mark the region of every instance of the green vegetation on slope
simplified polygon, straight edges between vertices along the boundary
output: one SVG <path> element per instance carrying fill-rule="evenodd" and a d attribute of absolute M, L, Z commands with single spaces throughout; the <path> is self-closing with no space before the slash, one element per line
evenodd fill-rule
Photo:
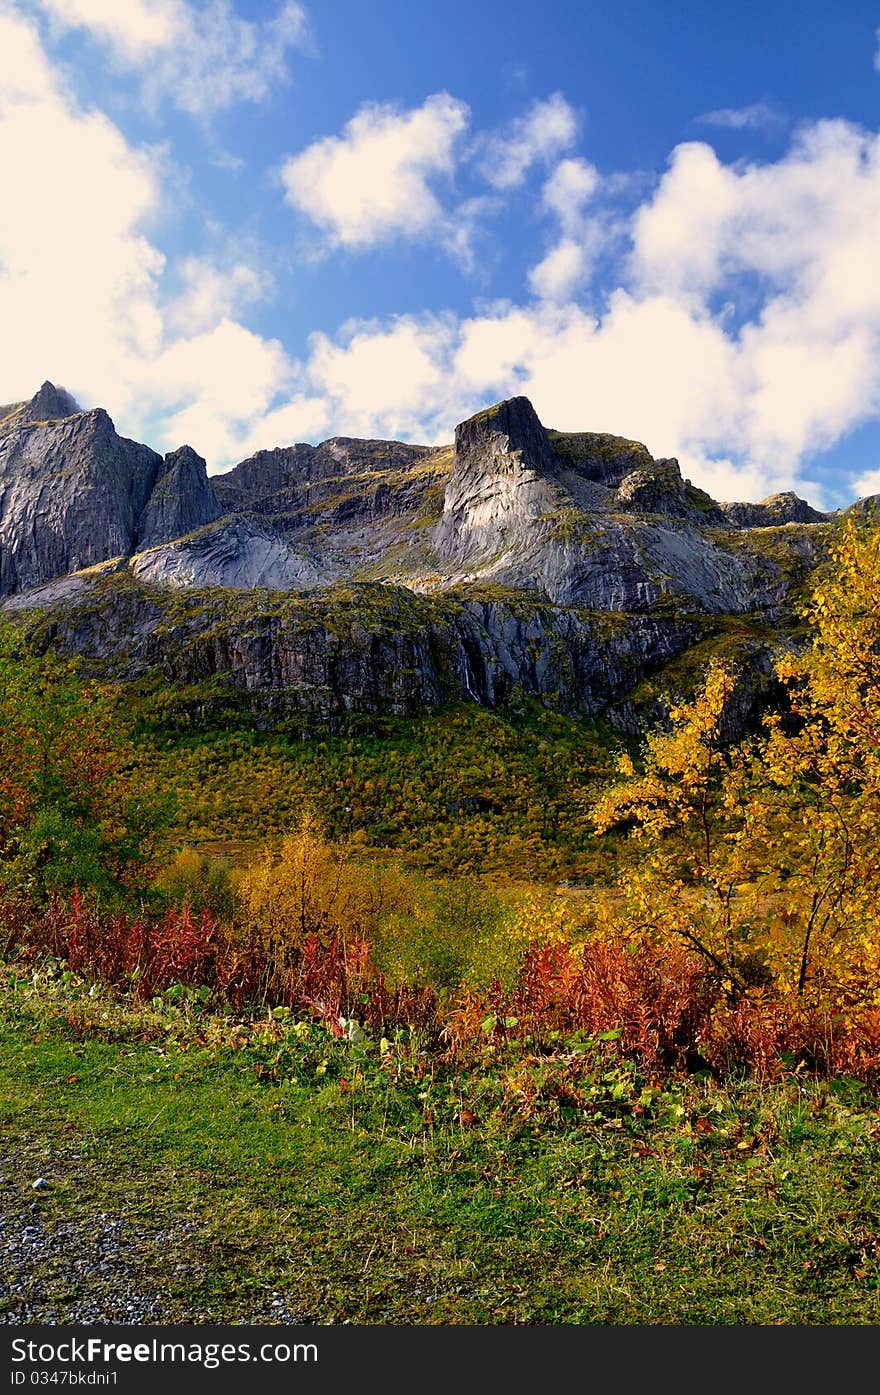
<path fill-rule="evenodd" d="M 646 447 L 641 443 L 607 433 L 596 433 L 586 432 L 576 433 L 547 430 L 547 436 L 550 448 L 563 465 L 576 470 L 579 466 L 607 466 L 615 464 L 622 458 L 632 457 L 632 469 L 637 468 L 637 463 L 648 469 L 653 463 L 653 459 Z"/>
<path fill-rule="evenodd" d="M 534 704 L 522 712 L 493 713 L 465 704 L 415 720 L 363 718 L 361 733 L 303 741 L 277 734 L 261 734 L 246 726 L 236 732 L 204 732 L 173 714 L 169 722 L 155 706 L 145 712 L 137 766 L 145 778 L 175 791 L 178 814 L 172 838 L 237 854 L 297 826 L 304 810 L 313 810 L 332 837 L 359 833 L 366 847 L 400 856 L 407 864 L 447 873 L 490 872 L 514 878 L 585 880 L 607 877 L 612 853 L 611 842 L 590 835 L 584 812 L 611 772 L 614 739 L 590 722 L 553 713 Z"/>

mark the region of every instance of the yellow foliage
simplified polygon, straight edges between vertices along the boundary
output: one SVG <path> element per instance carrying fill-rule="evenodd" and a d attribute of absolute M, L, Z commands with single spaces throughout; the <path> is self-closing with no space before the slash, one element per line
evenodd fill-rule
<path fill-rule="evenodd" d="M 369 939 L 374 933 L 385 890 L 381 876 L 355 861 L 348 846 L 330 843 L 308 814 L 296 832 L 285 837 L 278 855 L 269 850 L 241 876 L 238 886 L 238 901 L 247 925 L 257 930 L 267 947 L 283 958 L 300 949 L 312 935 L 325 944 L 334 936 L 355 932 Z"/>
<path fill-rule="evenodd" d="M 638 871 L 625 877 L 624 921 L 661 939 L 677 936 L 706 958 L 734 996 L 771 984 L 778 991 L 846 1005 L 880 1003 L 880 528 L 861 528 L 850 520 L 841 529 L 828 571 L 815 585 L 808 613 L 815 638 L 804 652 L 783 655 L 775 671 L 791 695 L 791 715 L 768 718 L 761 736 L 727 748 L 720 737 L 724 710 L 735 690 L 736 674 L 721 665 L 709 668 L 703 688 L 692 703 L 671 712 L 672 729 L 647 738 L 641 771 L 623 764 L 623 780 L 596 804 L 593 817 L 598 831 L 628 823 L 644 854 Z"/>
<path fill-rule="evenodd" d="M 566 898 L 532 887 L 516 899 L 509 931 L 509 940 L 519 959 L 526 948 L 533 943 L 555 944 L 562 943 L 573 945 L 582 940 L 588 927 L 593 928 L 596 919 L 592 907 L 576 904 Z"/>
<path fill-rule="evenodd" d="M 622 757 L 619 767 L 625 782 L 612 788 L 595 805 L 592 818 L 599 833 L 622 821 L 635 820 L 635 836 L 656 839 L 667 833 L 674 833 L 676 849 L 690 861 L 697 876 L 709 873 L 712 859 L 712 823 L 717 811 L 719 783 L 725 773 L 728 757 L 720 738 L 720 722 L 735 685 L 734 674 L 725 666 L 713 663 L 708 670 L 704 686 L 691 703 L 671 710 L 672 731 L 655 733 L 647 737 L 643 773 L 637 774 L 629 756 Z"/>
<path fill-rule="evenodd" d="M 187 905 L 197 913 L 206 910 L 224 918 L 230 918 L 233 910 L 232 877 L 227 860 L 222 857 L 210 857 L 186 845 L 173 854 L 155 874 L 153 886 L 167 902 L 175 906 Z"/>
<path fill-rule="evenodd" d="M 322 943 L 356 934 L 370 945 L 375 964 L 393 984 L 405 983 L 453 993 L 461 987 L 486 988 L 497 977 L 508 982 L 517 968 L 525 944 L 510 934 L 510 896 L 494 890 L 475 876 L 437 883 L 397 867 L 376 867 L 360 859 L 364 846 L 354 838 L 343 844 L 330 842 L 312 818 L 306 816 L 296 832 L 284 839 L 279 854 L 268 852 L 242 875 L 238 887 L 239 915 L 245 929 L 257 931 L 276 970 L 292 966 L 309 936 Z"/>

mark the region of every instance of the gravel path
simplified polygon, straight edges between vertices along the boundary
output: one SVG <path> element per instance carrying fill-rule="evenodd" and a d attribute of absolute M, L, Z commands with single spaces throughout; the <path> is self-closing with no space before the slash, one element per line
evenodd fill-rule
<path fill-rule="evenodd" d="M 177 1243 L 180 1237 L 163 1231 L 148 1237 L 134 1226 L 100 1212 L 92 1222 L 62 1221 L 46 1226 L 35 1202 L 31 1222 L 0 1219 L 0 1270 L 5 1278 L 1 1291 L 8 1308 L 1 1318 L 5 1323 L 162 1324 L 171 1321 L 167 1294 L 144 1274 L 141 1255 L 147 1243 Z M 208 1314 L 192 1314 L 191 1322 L 208 1322 Z"/>
<path fill-rule="evenodd" d="M 27 1152 L 12 1159 L 7 1148 L 0 1162 L 0 1324 L 75 1324 L 156 1325 L 193 1324 L 302 1325 L 316 1320 L 291 1308 L 283 1296 L 272 1290 L 254 1296 L 246 1312 L 210 1311 L 186 1293 L 198 1293 L 210 1279 L 211 1257 L 207 1242 L 196 1226 L 183 1218 L 164 1228 L 148 1228 L 134 1220 L 100 1211 L 71 1218 L 55 1214 L 51 1184 L 37 1191 L 32 1186 L 38 1175 Z M 75 1173 L 79 1157 L 65 1159 L 65 1173 Z"/>

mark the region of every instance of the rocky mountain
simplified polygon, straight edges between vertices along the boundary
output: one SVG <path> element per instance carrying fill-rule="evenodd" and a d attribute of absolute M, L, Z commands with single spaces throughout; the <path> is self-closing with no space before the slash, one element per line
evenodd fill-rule
<path fill-rule="evenodd" d="M 357 711 L 414 712 L 422 705 L 460 699 L 495 705 L 531 695 L 632 728 L 658 706 L 650 675 L 693 667 L 711 639 L 743 654 L 756 694 L 799 585 L 820 558 L 832 520 L 790 493 L 746 504 L 717 503 L 683 477 L 676 459 L 655 459 L 641 443 L 601 433 L 546 430 L 527 398 L 512 398 L 461 422 L 449 447 L 344 438 L 259 452 L 225 474 L 209 478 L 204 460 L 188 445 L 164 456 L 119 435 L 104 410 L 82 411 L 67 392 L 46 382 L 31 401 L 0 409 L 0 594 L 9 613 L 27 618 L 36 635 L 120 677 L 212 686 L 220 701 L 236 695 L 264 715 L 338 724 Z"/>
<path fill-rule="evenodd" d="M 147 500 L 138 518 L 134 546 L 139 551 L 159 545 L 213 522 L 221 516 L 223 510 L 212 483 L 207 476 L 206 462 L 189 446 L 183 446 L 166 455 L 153 484 Z"/>
<path fill-rule="evenodd" d="M 146 446 L 119 436 L 105 410 L 81 411 L 70 395 L 46 382 L 30 402 L 0 409 L 0 586 L 0 595 L 13 594 L 114 557 L 127 556 L 216 519 L 221 511 L 203 461 L 188 446 L 163 458 Z"/>

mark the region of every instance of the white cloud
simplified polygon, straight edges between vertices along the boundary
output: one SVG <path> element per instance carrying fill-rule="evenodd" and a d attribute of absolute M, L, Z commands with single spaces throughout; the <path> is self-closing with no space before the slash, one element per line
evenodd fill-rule
<path fill-rule="evenodd" d="M 320 251 L 337 248 L 360 251 L 402 238 L 440 245 L 468 271 L 475 268 L 474 246 L 486 218 L 502 206 L 501 195 L 522 183 L 534 163 L 548 163 L 574 140 L 578 129 L 575 113 L 560 93 L 534 105 L 500 132 L 478 137 L 467 150 L 463 144 L 471 122 L 468 104 L 444 92 L 429 96 L 420 108 L 402 110 L 389 104 L 366 104 L 354 115 L 340 134 L 322 138 L 284 162 L 279 173 L 287 203 L 308 218 L 323 234 Z M 546 190 L 546 210 L 562 220 L 571 219 L 599 182 L 595 169 L 581 159 L 562 160 Z M 453 179 L 460 168 L 474 161 L 497 192 L 487 197 L 456 198 Z"/>
<path fill-rule="evenodd" d="M 682 298 L 691 297 L 699 301 L 717 282 L 722 252 L 722 234 L 737 209 L 736 176 L 730 168 L 721 164 L 711 147 L 702 143 L 687 143 L 677 147 L 655 198 L 639 207 L 635 217 L 633 262 L 636 279 L 644 289 L 662 291 Z"/>
<path fill-rule="evenodd" d="M 737 440 L 738 416 L 745 390 L 736 349 L 710 320 L 696 321 L 686 308 L 662 297 L 639 302 L 621 290 L 601 322 L 574 305 L 502 306 L 470 319 L 408 316 L 384 325 L 352 326 L 337 343 L 318 335 L 308 368 L 313 389 L 328 400 L 330 419 L 358 433 L 437 443 L 451 439 L 453 425 L 489 401 L 519 393 L 529 396 L 545 424 L 559 429 L 608 431 L 644 440 L 656 455 L 678 455 L 685 474 L 721 498 L 755 498 L 793 485 L 792 469 L 752 458 L 748 453 L 724 454 L 724 444 Z"/>
<path fill-rule="evenodd" d="M 257 450 L 316 436 L 323 431 L 329 418 L 326 399 L 301 391 L 296 368 L 278 340 L 266 339 L 226 317 L 199 333 L 169 339 L 160 354 L 137 365 L 136 384 L 140 416 L 154 424 L 149 437 L 157 448 L 167 450 L 188 442 L 206 458 L 210 468 L 232 464 Z M 283 406 L 274 405 L 281 397 Z"/>
<path fill-rule="evenodd" d="M 558 221 L 560 232 L 559 241 L 529 273 L 529 284 L 532 291 L 541 298 L 561 302 L 570 298 L 588 280 L 603 237 L 603 230 L 599 220 L 584 217 L 584 207 L 594 196 L 600 185 L 599 175 L 594 166 L 581 159 L 568 158 L 560 162 L 546 182 L 542 194 L 542 207 Z"/>
<path fill-rule="evenodd" d="M 524 115 L 516 118 L 503 130 L 484 137 L 477 142 L 476 151 L 481 172 L 490 184 L 498 190 L 509 190 L 521 184 L 534 163 L 548 163 L 574 144 L 578 131 L 578 116 L 560 92 L 543 101 L 536 101 Z"/>
<path fill-rule="evenodd" d="M 542 206 L 557 218 L 563 231 L 570 234 L 580 226 L 584 205 L 594 196 L 600 185 L 599 173 L 594 166 L 579 158 L 568 158 L 560 162 L 546 182 L 542 194 Z"/>
<path fill-rule="evenodd" d="M 236 322 L 224 320 L 199 334 L 172 340 L 155 357 L 138 365 L 138 389 L 142 408 L 160 421 L 159 444 L 169 447 L 185 440 L 209 459 L 226 458 L 231 451 L 237 454 L 239 442 L 248 436 L 254 420 L 268 411 L 278 390 L 292 382 L 292 371 L 280 342 L 261 338 Z"/>
<path fill-rule="evenodd" d="M 209 161 L 214 167 L 231 174 L 238 175 L 245 167 L 245 160 L 229 151 L 221 150 Z"/>
<path fill-rule="evenodd" d="M 703 113 L 695 119 L 698 123 L 733 130 L 756 130 L 775 131 L 786 125 L 786 118 L 777 108 L 766 102 L 757 102 L 738 108 L 722 108 Z"/>
<path fill-rule="evenodd" d="M 772 163 L 724 165 L 707 145 L 680 145 L 653 195 L 638 208 L 632 220 L 632 251 L 626 276 L 599 316 L 590 315 L 569 296 L 580 272 L 586 213 L 576 204 L 555 199 L 560 223 L 572 229 L 531 273 L 531 286 L 543 299 L 529 306 L 501 305 L 467 318 L 410 317 L 387 324 L 352 326 L 336 344 L 323 337 L 312 365 L 317 389 L 331 398 L 331 416 L 344 422 L 352 412 L 366 435 L 388 422 L 408 438 L 448 439 L 455 422 L 491 399 L 524 392 L 549 426 L 614 432 L 643 440 L 656 455 L 677 455 L 688 476 L 720 498 L 753 498 L 800 485 L 817 505 L 826 504 L 817 485 L 799 479 L 810 458 L 880 411 L 880 285 L 876 273 L 876 250 L 880 242 L 880 137 L 838 120 L 803 129 L 784 158 Z M 867 475 L 857 482 L 862 493 L 877 480 Z"/>
<path fill-rule="evenodd" d="M 132 147 L 102 113 L 82 110 L 60 84 L 43 55 L 36 29 L 8 9 L 0 9 L 0 163 L 7 186 L 24 192 L 4 201 L 0 227 L 0 375 L 3 400 L 27 399 L 46 377 L 65 384 L 84 402 L 106 404 L 121 431 L 171 447 L 184 435 L 215 463 L 230 463 L 260 431 L 260 422 L 273 412 L 280 391 L 295 395 L 295 372 L 279 342 L 263 340 L 229 318 L 237 308 L 266 292 L 267 274 L 238 257 L 221 262 L 190 257 L 178 270 L 179 294 L 169 302 L 163 294 L 166 259 L 142 231 L 162 207 L 166 169 L 159 155 Z M 316 422 L 319 415 L 313 408 L 300 417 Z M 152 419 L 163 422 L 157 441 Z"/>
<path fill-rule="evenodd" d="M 840 324 L 853 315 L 860 321 L 868 305 L 872 315 L 880 309 L 880 282 L 867 274 L 874 258 L 880 213 L 880 138 L 841 120 L 821 122 L 801 132 L 786 157 L 774 163 L 724 166 L 709 146 L 695 142 L 677 147 L 654 199 L 640 209 L 634 229 L 634 268 L 639 284 L 703 297 L 743 271 L 766 277 L 768 290 L 814 302 L 814 310 Z"/>
<path fill-rule="evenodd" d="M 321 397 L 295 392 L 283 405 L 258 415 L 248 424 L 245 432 L 238 437 L 238 447 L 235 453 L 236 461 L 259 450 L 267 450 L 294 442 L 315 441 L 329 436 L 332 428 L 327 400 Z"/>
<path fill-rule="evenodd" d="M 332 403 L 331 416 L 346 423 L 345 433 L 395 438 L 416 428 L 430 441 L 437 433 L 432 418 L 446 409 L 448 398 L 443 380 L 444 366 L 456 330 L 452 321 L 429 317 L 420 320 L 403 316 L 388 327 L 363 325 L 344 332 L 338 344 L 322 333 L 313 336 L 308 378 L 315 389 Z"/>
<path fill-rule="evenodd" d="M 287 202 L 320 226 L 331 246 L 360 249 L 400 237 L 448 240 L 452 228 L 432 185 L 438 179 L 449 181 L 455 169 L 457 144 L 468 124 L 469 108 L 447 93 L 431 95 L 421 107 L 403 112 L 389 105 L 366 105 L 348 122 L 342 135 L 323 138 L 285 162 L 280 173 Z"/>
<path fill-rule="evenodd" d="M 0 92 L 0 114 L 17 105 L 37 100 L 54 86 L 54 77 L 44 54 L 34 27 L 15 15 L 10 6 L 3 4 L 0 8 Z"/>
<path fill-rule="evenodd" d="M 564 429 L 604 430 L 642 439 L 656 455 L 678 455 L 686 474 L 720 498 L 749 498 L 797 485 L 810 457 L 880 411 L 880 136 L 839 120 L 803 128 L 784 157 L 773 162 L 724 164 L 703 141 L 684 144 L 631 218 L 631 251 L 600 310 L 590 314 L 576 299 L 602 237 L 603 266 L 609 255 L 604 208 L 614 192 L 583 159 L 555 157 L 538 206 L 552 221 L 554 239 L 516 302 L 480 306 L 470 315 L 408 315 L 312 336 L 304 363 L 293 362 L 282 343 L 256 334 L 238 319 L 272 289 L 259 258 L 240 246 L 168 265 L 151 233 L 170 193 L 167 155 L 131 145 L 106 117 L 77 104 L 46 60 L 36 30 L 0 2 L 0 160 L 6 188 L 28 192 L 4 201 L 0 230 L 0 394 L 5 401 L 31 395 L 45 377 L 62 382 L 85 401 L 105 403 L 121 430 L 171 448 L 185 438 L 216 467 L 259 447 L 336 433 L 448 441 L 455 423 L 492 399 L 527 393 L 546 424 Z M 288 165 L 288 194 L 342 249 L 404 236 L 451 242 L 454 230 L 445 186 L 455 172 L 469 117 L 465 105 L 441 93 L 413 111 L 367 107 L 336 138 L 318 143 Z M 460 256 L 486 205 L 465 205 Z M 876 482 L 870 472 L 855 482 L 863 493 Z"/>
<path fill-rule="evenodd" d="M 564 301 L 571 297 L 588 275 L 590 261 L 584 243 L 564 236 L 529 273 L 529 283 L 533 292 L 542 299 Z"/>
<path fill-rule="evenodd" d="M 117 55 L 132 63 L 143 63 L 155 52 L 171 45 L 178 31 L 180 6 L 173 0 L 127 0 L 121 5 L 118 0 L 38 0 L 58 29 L 84 27 L 108 43 Z"/>
<path fill-rule="evenodd" d="M 880 409 L 880 285 L 876 273 L 877 248 L 880 243 L 880 138 L 842 121 L 823 121 L 801 133 L 783 160 L 763 165 L 724 167 L 706 145 L 679 146 L 653 201 L 642 208 L 635 221 L 633 268 L 639 292 L 669 294 L 705 313 L 715 298 L 734 299 L 743 276 L 759 287 L 759 308 L 741 327 L 735 343 L 752 379 L 741 429 L 757 454 L 791 464 L 806 452 L 821 449 Z"/>
<path fill-rule="evenodd" d="M 286 50 L 308 46 L 308 23 L 305 8 L 295 0 L 286 0 L 273 19 L 254 21 L 239 17 L 228 0 L 37 0 L 58 30 L 83 28 L 108 47 L 118 67 L 141 74 L 145 100 L 153 107 L 164 97 L 189 114 L 202 118 L 241 101 L 259 102 L 266 99 L 274 85 L 287 79 Z"/>
<path fill-rule="evenodd" d="M 648 428 L 658 448 L 681 437 L 688 428 L 696 396 L 730 369 L 729 356 L 709 325 L 695 324 L 684 309 L 662 300 L 640 304 L 621 292 L 602 324 L 576 306 L 501 306 L 463 321 L 451 316 L 400 317 L 389 324 L 352 325 L 338 342 L 316 335 L 308 371 L 313 385 L 333 401 L 332 415 L 340 420 L 355 420 L 358 429 L 370 435 L 389 423 L 409 437 L 447 438 L 455 421 L 477 409 L 480 398 L 524 392 L 531 396 L 545 423 L 566 429 L 624 430 Z M 686 384 L 679 381 L 677 365 L 686 356 L 693 370 Z M 643 388 L 647 365 L 653 378 L 651 390 L 633 394 L 633 380 Z M 719 401 L 706 401 L 703 424 L 710 423 Z M 734 416 L 736 399 L 731 386 L 728 412 Z"/>
<path fill-rule="evenodd" d="M 863 498 L 880 494 L 880 468 L 867 472 L 853 479 L 853 490 L 855 498 Z"/>
<path fill-rule="evenodd" d="M 155 309 L 155 290 L 165 260 L 138 230 L 159 199 L 157 162 L 146 152 L 131 150 L 117 129 L 102 114 L 75 110 L 53 77 L 31 26 L 0 10 L 0 160 L 5 188 L 22 190 L 20 197 L 5 198 L 0 227 L 0 316 L 5 379 L 26 388 L 53 374 L 53 364 L 71 365 L 84 358 L 112 385 L 116 380 L 120 353 L 151 352 L 162 332 Z"/>
<path fill-rule="evenodd" d="M 500 201 L 492 196 L 479 196 L 459 202 L 439 225 L 438 235 L 441 246 L 458 264 L 461 270 L 467 273 L 478 271 L 479 267 L 477 254 L 480 243 L 486 238 L 486 221 L 500 210 Z"/>
<path fill-rule="evenodd" d="M 274 290 L 273 280 L 266 271 L 243 261 L 220 262 L 207 257 L 192 256 L 184 259 L 177 269 L 181 290 L 167 308 L 167 323 L 172 329 L 185 333 L 198 333 L 228 319 L 249 305 L 268 299 Z"/>

